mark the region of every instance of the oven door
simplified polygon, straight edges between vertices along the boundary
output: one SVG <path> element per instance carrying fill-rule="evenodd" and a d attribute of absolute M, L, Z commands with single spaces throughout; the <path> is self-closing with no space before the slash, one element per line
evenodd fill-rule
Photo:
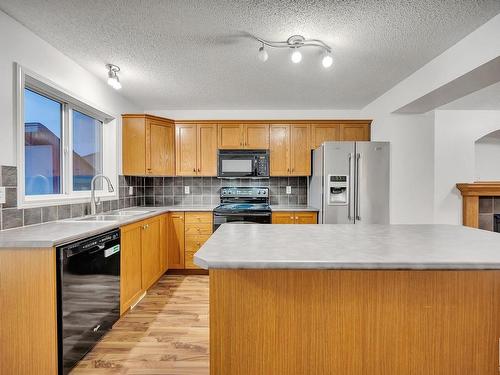
<path fill-rule="evenodd" d="M 219 154 L 218 165 L 218 177 L 223 177 L 227 178 L 236 177 L 255 177 L 257 174 L 257 168 L 256 159 L 255 155 L 246 153 L 247 154 L 238 154 Z"/>
<path fill-rule="evenodd" d="M 268 213 L 251 213 L 253 214 L 245 213 L 214 213 L 213 228 L 214 231 L 221 225 L 225 223 L 240 224 L 271 224 L 271 212 Z"/>

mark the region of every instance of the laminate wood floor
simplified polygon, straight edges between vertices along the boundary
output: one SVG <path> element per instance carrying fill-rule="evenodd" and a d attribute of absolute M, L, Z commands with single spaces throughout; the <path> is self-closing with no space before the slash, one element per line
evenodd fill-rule
<path fill-rule="evenodd" d="M 171 275 L 162 277 L 137 306 L 122 317 L 115 326 L 103 339 L 79 364 L 70 375 L 106 375 L 115 374 L 138 375 L 209 375 L 209 292 L 209 283 L 208 276 L 196 275 Z"/>

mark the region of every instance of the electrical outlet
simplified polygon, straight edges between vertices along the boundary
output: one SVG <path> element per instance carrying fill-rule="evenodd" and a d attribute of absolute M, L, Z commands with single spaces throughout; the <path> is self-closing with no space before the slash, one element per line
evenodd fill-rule
<path fill-rule="evenodd" d="M 184 186 L 184 194 L 190 194 L 190 186 Z"/>
<path fill-rule="evenodd" d="M 129 187 L 129 193 L 128 191 L 129 195 L 133 195 L 134 193 L 134 187 L 132 186 Z"/>
<path fill-rule="evenodd" d="M 292 193 L 291 188 L 291 186 L 286 186 L 286 194 L 291 194 Z"/>
<path fill-rule="evenodd" d="M 0 204 L 5 204 L 6 202 L 6 192 L 5 187 L 0 187 Z"/>

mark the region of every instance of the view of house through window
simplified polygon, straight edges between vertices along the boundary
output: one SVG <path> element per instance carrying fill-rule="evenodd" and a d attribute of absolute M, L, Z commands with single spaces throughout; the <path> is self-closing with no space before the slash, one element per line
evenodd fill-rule
<path fill-rule="evenodd" d="M 25 127 L 25 195 L 34 195 L 61 194 L 61 150 L 62 118 L 63 104 L 28 89 L 25 89 L 24 111 Z"/>
<path fill-rule="evenodd" d="M 25 149 L 24 156 L 25 196 L 56 195 L 90 190 L 92 178 L 97 174 L 103 173 L 103 122 L 80 111 L 73 108 L 71 104 L 67 104 L 47 96 L 34 89 L 25 87 L 24 92 L 24 140 Z M 99 189 L 103 183 L 99 182 L 95 189 Z M 71 143 L 65 136 L 72 135 Z M 63 152 L 66 146 L 68 152 Z"/>
<path fill-rule="evenodd" d="M 73 148 L 73 191 L 90 190 L 92 177 L 102 172 L 102 122 L 75 110 L 74 109 L 72 118 Z M 96 183 L 102 184 L 101 180 Z"/>

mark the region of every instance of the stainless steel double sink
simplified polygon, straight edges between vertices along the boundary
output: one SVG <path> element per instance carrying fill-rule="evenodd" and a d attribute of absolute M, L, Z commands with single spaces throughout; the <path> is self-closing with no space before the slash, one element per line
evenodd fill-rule
<path fill-rule="evenodd" d="M 153 212 L 153 210 L 144 210 L 128 209 L 122 210 L 112 211 L 102 214 L 87 216 L 71 219 L 69 219 L 64 221 L 77 222 L 89 222 L 110 221 L 117 221 L 121 217 L 128 217 L 142 215 L 147 214 Z"/>

